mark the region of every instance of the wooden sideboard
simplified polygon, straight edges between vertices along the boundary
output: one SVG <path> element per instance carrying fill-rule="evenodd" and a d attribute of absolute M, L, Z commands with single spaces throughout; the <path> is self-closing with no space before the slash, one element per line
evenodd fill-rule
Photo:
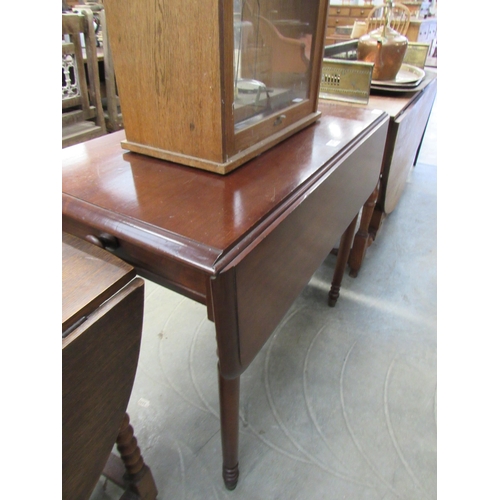
<path fill-rule="evenodd" d="M 325 45 L 330 45 L 341 41 L 350 39 L 350 34 L 342 34 L 336 33 L 337 27 L 344 26 L 353 26 L 355 21 L 363 21 L 374 6 L 369 4 L 363 5 L 351 5 L 344 3 L 340 3 L 334 5 L 330 4 L 328 16 Z M 406 36 L 410 42 L 429 43 L 430 46 L 437 36 L 437 17 L 430 17 L 425 19 L 416 18 L 412 18 Z"/>
<path fill-rule="evenodd" d="M 327 23 L 327 37 L 334 35 L 336 27 L 341 26 L 352 26 L 356 20 L 364 20 L 373 7 L 372 5 L 356 6 L 345 4 L 332 5 L 330 4 Z"/>

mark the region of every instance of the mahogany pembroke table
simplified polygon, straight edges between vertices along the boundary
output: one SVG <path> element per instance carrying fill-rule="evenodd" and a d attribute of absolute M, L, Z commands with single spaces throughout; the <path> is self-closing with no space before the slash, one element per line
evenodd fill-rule
<path fill-rule="evenodd" d="M 378 182 L 389 120 L 385 112 L 337 105 L 320 106 L 321 119 L 225 176 L 125 151 L 119 146 L 126 133 L 121 131 L 63 150 L 63 230 L 105 248 L 136 268 L 138 274 L 206 305 L 208 318 L 214 322 L 218 357 L 220 414 L 224 483 L 229 490 L 235 488 L 238 477 L 238 424 L 240 376 L 250 364 L 299 294 L 363 206 Z"/>

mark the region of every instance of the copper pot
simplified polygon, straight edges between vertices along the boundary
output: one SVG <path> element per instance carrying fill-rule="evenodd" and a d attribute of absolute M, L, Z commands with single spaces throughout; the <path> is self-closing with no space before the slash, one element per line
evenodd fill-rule
<path fill-rule="evenodd" d="M 363 36 L 359 39 L 357 51 L 357 59 L 361 61 L 370 62 L 374 63 L 373 76 L 373 80 L 394 80 L 401 67 L 408 44 L 407 38 L 388 26 L 385 25 Z"/>

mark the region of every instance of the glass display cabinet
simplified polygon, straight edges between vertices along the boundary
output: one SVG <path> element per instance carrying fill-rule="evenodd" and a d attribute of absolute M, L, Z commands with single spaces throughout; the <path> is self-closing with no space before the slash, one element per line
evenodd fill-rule
<path fill-rule="evenodd" d="M 320 115 L 317 108 L 328 0 L 127 0 L 105 0 L 105 10 L 126 137 L 122 144 L 124 149 L 218 173 L 225 174 L 317 120 Z"/>

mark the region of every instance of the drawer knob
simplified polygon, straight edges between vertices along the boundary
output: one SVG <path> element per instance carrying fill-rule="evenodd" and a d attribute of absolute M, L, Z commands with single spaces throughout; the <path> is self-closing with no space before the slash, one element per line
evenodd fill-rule
<path fill-rule="evenodd" d="M 103 233 L 98 237 L 91 234 L 88 235 L 84 238 L 91 243 L 101 248 L 112 251 L 117 249 L 119 245 L 117 240 L 114 236 L 104 233 Z"/>
<path fill-rule="evenodd" d="M 273 125 L 276 126 L 280 125 L 286 118 L 286 115 L 282 114 L 283 115 L 279 115 L 275 120 Z"/>

